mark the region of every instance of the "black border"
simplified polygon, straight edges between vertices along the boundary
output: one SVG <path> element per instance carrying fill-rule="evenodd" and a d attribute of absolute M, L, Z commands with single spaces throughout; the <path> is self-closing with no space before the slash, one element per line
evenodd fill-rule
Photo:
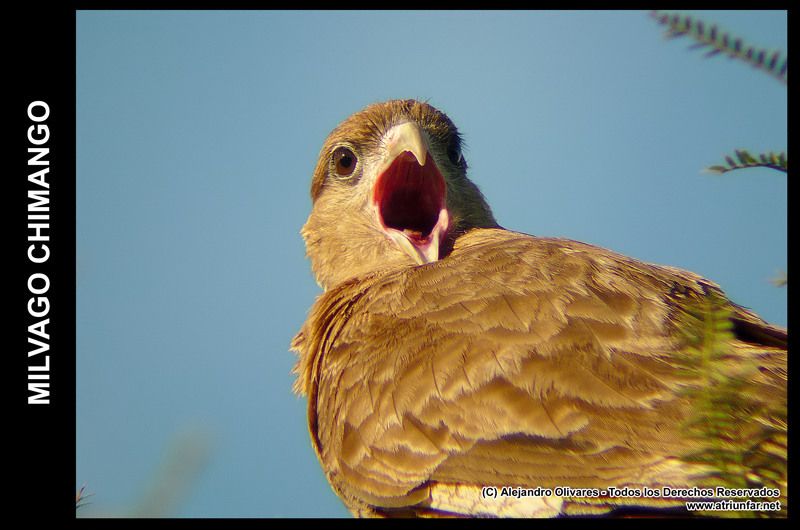
<path fill-rule="evenodd" d="M 13 193 L 13 209 L 17 225 L 13 256 L 24 261 L 22 274 L 14 277 L 14 292 L 19 292 L 14 312 L 25 320 L 22 334 L 13 333 L 23 344 L 13 350 L 17 369 L 5 371 L 11 379 L 6 386 L 16 388 L 13 400 L 23 419 L 21 427 L 13 430 L 12 435 L 20 450 L 8 461 L 19 471 L 13 473 L 14 500 L 23 500 L 22 509 L 14 508 L 15 512 L 24 516 L 55 518 L 62 520 L 74 519 L 74 488 L 76 437 L 75 410 L 75 215 L 75 10 L 68 4 L 60 6 L 45 7 L 32 5 L 5 20 L 21 24 L 7 53 L 18 62 L 14 78 L 16 92 L 12 111 L 7 114 L 18 118 L 10 132 L 15 141 L 14 159 L 18 164 L 10 177 L 22 188 Z M 50 256 L 46 263 L 34 264 L 28 260 L 27 198 L 29 166 L 27 132 L 32 123 L 28 116 L 28 104 L 38 100 L 46 102 L 51 112 L 45 122 L 49 128 L 49 172 L 46 178 L 50 185 Z M 29 351 L 27 327 L 38 320 L 28 315 L 28 277 L 37 271 L 46 274 L 50 280 L 48 324 L 46 330 L 50 337 L 50 404 L 28 405 L 28 358 L 23 352 Z"/>

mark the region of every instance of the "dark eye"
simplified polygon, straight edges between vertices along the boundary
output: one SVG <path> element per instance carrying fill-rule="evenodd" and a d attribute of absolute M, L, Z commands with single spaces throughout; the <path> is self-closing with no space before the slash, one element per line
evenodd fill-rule
<path fill-rule="evenodd" d="M 447 152 L 448 157 L 451 162 L 455 165 L 460 165 L 462 160 L 462 154 L 460 149 L 457 144 L 453 143 L 448 147 Z"/>
<path fill-rule="evenodd" d="M 349 177 L 355 170 L 357 163 L 357 158 L 353 151 L 346 147 L 339 147 L 334 150 L 332 158 L 335 174 L 340 177 Z"/>

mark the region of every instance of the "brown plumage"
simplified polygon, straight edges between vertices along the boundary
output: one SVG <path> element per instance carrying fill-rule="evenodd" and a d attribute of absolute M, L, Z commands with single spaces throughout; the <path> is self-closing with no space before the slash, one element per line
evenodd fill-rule
<path fill-rule="evenodd" d="M 681 327 L 703 319 L 693 308 L 716 299 L 732 323 L 721 375 L 744 378 L 739 390 L 745 415 L 735 417 L 737 435 L 722 440 L 748 468 L 741 473 L 750 487 L 765 483 L 758 466 L 767 466 L 785 501 L 786 332 L 727 300 L 717 285 L 688 271 L 644 263 L 598 247 L 563 239 L 535 237 L 499 228 L 479 189 L 467 178 L 457 130 L 447 116 L 423 102 L 397 100 L 370 106 L 341 123 L 324 143 L 312 181 L 313 210 L 302 232 L 314 273 L 324 290 L 291 346 L 298 354 L 296 391 L 309 397 L 308 416 L 312 442 L 331 486 L 355 515 L 476 515 L 547 516 L 606 512 L 630 506 L 681 507 L 682 499 L 573 495 L 485 497 L 485 486 L 524 488 L 689 487 L 712 483 L 720 470 L 693 457 L 701 443 L 687 432 L 686 423 L 699 406 L 690 389 L 709 384 L 682 364 L 688 344 Z"/>

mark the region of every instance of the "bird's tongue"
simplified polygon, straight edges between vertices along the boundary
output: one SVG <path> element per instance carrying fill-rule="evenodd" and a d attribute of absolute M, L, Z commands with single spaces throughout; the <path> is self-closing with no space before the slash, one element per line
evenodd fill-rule
<path fill-rule="evenodd" d="M 446 189 L 444 180 L 431 156 L 427 156 L 424 165 L 420 165 L 415 155 L 407 150 L 396 157 L 389 167 L 378 177 L 373 193 L 373 201 L 377 208 L 379 218 L 385 231 L 401 248 L 420 264 L 439 260 L 439 246 L 447 231 L 449 223 L 449 217 L 446 207 Z"/>

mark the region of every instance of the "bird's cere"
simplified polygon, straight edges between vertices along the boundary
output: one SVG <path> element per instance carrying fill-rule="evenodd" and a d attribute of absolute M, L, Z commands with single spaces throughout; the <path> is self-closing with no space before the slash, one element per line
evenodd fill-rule
<path fill-rule="evenodd" d="M 446 187 L 444 179 L 428 149 L 428 145 L 418 125 L 412 122 L 405 122 L 390 129 L 384 137 L 385 155 L 373 189 L 373 205 L 381 227 L 396 244 L 419 264 L 429 263 L 439 259 L 440 244 L 448 232 L 450 218 L 446 206 Z"/>

